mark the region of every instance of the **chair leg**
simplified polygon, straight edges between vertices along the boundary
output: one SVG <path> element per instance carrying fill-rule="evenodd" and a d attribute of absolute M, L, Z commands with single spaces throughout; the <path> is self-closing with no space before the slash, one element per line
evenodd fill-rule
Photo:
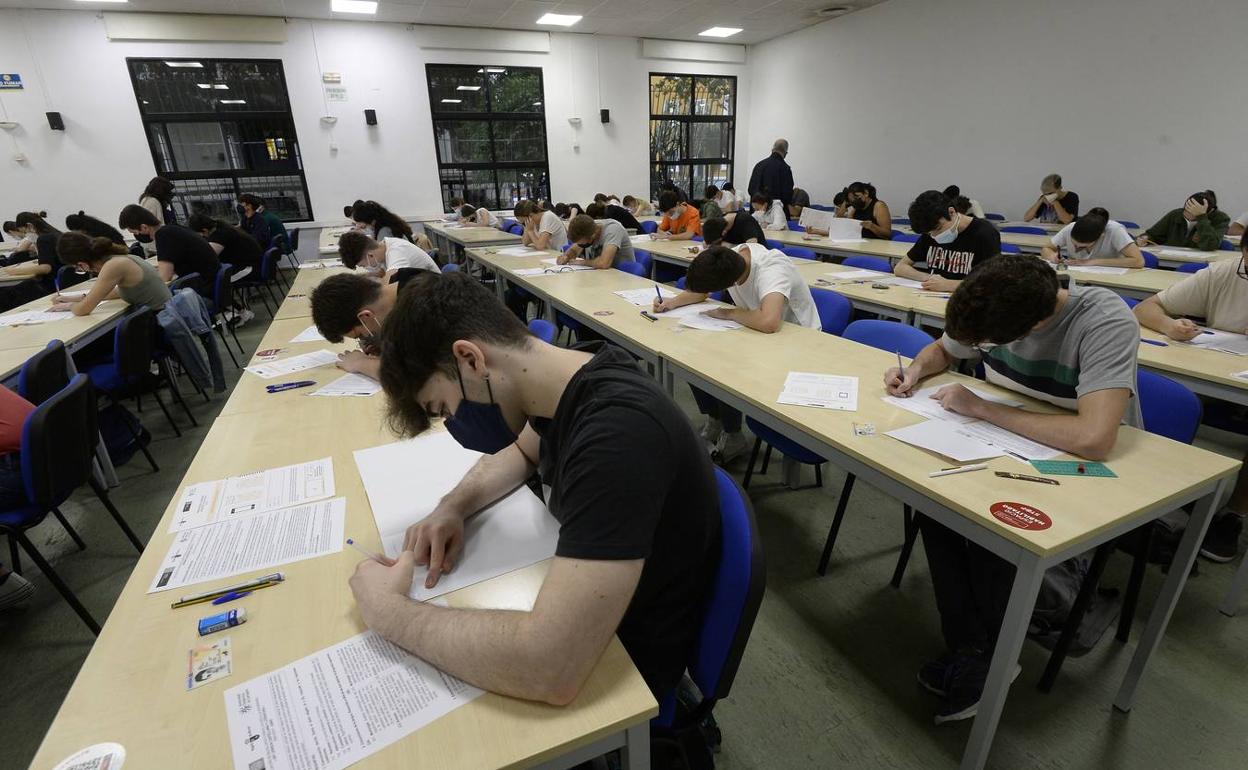
<path fill-rule="evenodd" d="M 124 421 L 132 437 L 142 453 L 150 464 L 154 472 L 159 472 L 159 468 L 149 450 L 141 441 L 141 434 L 136 430 L 134 426 L 127 421 Z"/>
<path fill-rule="evenodd" d="M 1136 548 L 1130 574 L 1121 609 L 1116 637 L 1119 642 L 1126 643 L 1129 639 L 1130 632 L 1144 577 L 1156 527 L 1151 521 L 1136 531 Z"/>
<path fill-rule="evenodd" d="M 1100 581 L 1110 554 L 1115 546 L 1115 541 L 1111 540 L 1097 548 L 1086 576 L 1065 623 L 1062 632 L 1036 688 L 1045 693 L 1050 692 L 1057 676 L 1073 642 L 1076 633 Z"/>
<path fill-rule="evenodd" d="M 264 287 L 265 290 L 274 303 L 274 307 L 280 306 L 280 303 L 273 291 L 271 284 L 265 284 Z M 272 312 L 271 317 L 272 319 Z"/>
<path fill-rule="evenodd" d="M 108 497 L 107 491 L 94 478 L 90 478 L 89 484 L 97 496 L 139 553 L 143 552 L 144 546 Z"/>
<path fill-rule="evenodd" d="M 20 553 L 17 546 L 17 541 L 11 532 L 8 537 L 10 556 L 10 569 L 16 573 L 21 574 L 21 566 Z"/>
<path fill-rule="evenodd" d="M 826 575 L 826 570 L 853 487 L 856 477 L 852 474 L 848 474 L 840 495 L 837 507 L 819 563 L 817 571 L 820 576 Z"/>
<path fill-rule="evenodd" d="M 23 549 L 27 552 L 31 559 L 88 627 L 94 635 L 98 636 L 100 632 L 100 626 L 80 602 L 75 595 L 56 573 L 28 539 L 22 533 L 16 533 L 12 536 L 16 536 Z"/>
<path fill-rule="evenodd" d="M 50 510 L 55 517 L 70 536 L 77 546 L 80 551 L 86 550 L 87 546 L 80 536 L 68 522 L 58 508 L 54 507 Z"/>
<path fill-rule="evenodd" d="M 182 437 L 182 432 L 163 402 L 157 395 L 156 400 L 161 410 L 164 414 L 171 427 L 172 427 L 177 437 Z M 153 391 L 153 395 L 155 395 L 155 391 Z"/>
<path fill-rule="evenodd" d="M 221 339 L 222 345 L 226 350 L 232 362 L 236 369 L 240 368 L 237 358 L 236 358 L 232 349 L 229 345 L 225 333 L 224 327 L 224 322 L 214 324 L 217 332 Z"/>
<path fill-rule="evenodd" d="M 743 480 L 742 487 L 748 490 L 762 443 L 763 443 L 761 438 L 756 437 L 751 454 L 748 467 Z"/>
<path fill-rule="evenodd" d="M 890 583 L 892 587 L 899 588 L 919 532 L 917 512 L 913 512 L 909 505 L 903 506 L 904 536 L 903 545 Z"/>
<path fill-rule="evenodd" d="M 761 475 L 766 475 L 772 454 L 773 447 L 768 443 L 765 453 L 764 453 L 762 465 L 760 471 Z"/>

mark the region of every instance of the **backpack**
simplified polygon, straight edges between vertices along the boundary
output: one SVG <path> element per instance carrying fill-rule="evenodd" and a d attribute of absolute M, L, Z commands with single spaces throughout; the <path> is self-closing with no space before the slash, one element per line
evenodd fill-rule
<path fill-rule="evenodd" d="M 98 412 L 98 428 L 113 466 L 121 466 L 128 462 L 141 447 L 150 445 L 151 435 L 144 427 L 137 417 L 120 404 L 113 403 Z"/>

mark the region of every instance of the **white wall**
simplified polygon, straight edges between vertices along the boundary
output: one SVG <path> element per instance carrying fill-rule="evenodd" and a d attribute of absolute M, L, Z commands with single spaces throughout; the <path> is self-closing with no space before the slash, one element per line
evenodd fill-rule
<path fill-rule="evenodd" d="M 441 209 L 424 67 L 426 63 L 460 63 L 543 67 L 553 199 L 587 201 L 597 191 L 640 194 L 648 192 L 648 72 L 653 71 L 738 75 L 738 112 L 748 115 L 749 93 L 746 66 L 642 58 L 639 39 L 555 33 L 549 54 L 421 49 L 409 25 L 381 23 L 290 20 L 285 44 L 112 42 L 106 39 L 102 20 L 90 12 L 0 10 L 0 72 L 19 72 L 27 85 L 24 91 L 0 92 L 0 106 L 22 126 L 9 137 L 0 131 L 0 216 L 8 220 L 19 210 L 46 209 L 56 222 L 79 208 L 111 221 L 123 205 L 134 200 L 155 172 L 125 62 L 127 56 L 282 58 L 315 217 L 319 220 L 339 220 L 342 206 L 359 197 L 376 199 L 402 215 L 434 215 Z M 331 130 L 324 125 L 320 71 L 341 71 L 350 101 L 328 103 L 339 121 Z M 747 132 L 742 124 L 737 131 L 737 177 L 748 176 Z M 43 114 L 49 110 L 62 112 L 68 130 L 51 132 Z M 574 150 L 570 116 L 582 117 L 579 152 Z M 367 127 L 362 114 L 365 108 L 378 110 L 379 126 Z M 611 123 L 599 123 L 599 106 L 611 108 Z M 24 163 L 13 161 L 15 151 L 27 155 Z M 331 133 L 339 151 L 330 152 Z"/>
<path fill-rule="evenodd" d="M 1050 171 L 1062 174 L 1067 187 L 1079 193 L 1085 207 L 1102 204 L 1115 216 L 1149 223 L 1195 190 L 1212 188 L 1232 218 L 1248 208 L 1248 169 L 1245 165 L 1248 112 L 1240 86 L 1248 69 L 1247 18 L 1243 0 L 1045 0 L 891 0 L 860 12 L 751 47 L 749 61 L 754 89 L 749 122 L 749 160 L 763 156 L 777 134 L 789 137 L 796 183 L 811 190 L 814 201 L 826 201 L 845 184 L 858 179 L 873 182 L 896 216 L 903 216 L 915 193 L 955 183 L 990 210 L 1018 218 L 1039 194 L 1039 180 Z"/>

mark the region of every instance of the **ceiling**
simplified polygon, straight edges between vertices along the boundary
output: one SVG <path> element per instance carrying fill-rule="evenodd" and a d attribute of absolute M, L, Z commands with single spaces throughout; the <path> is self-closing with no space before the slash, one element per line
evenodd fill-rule
<path fill-rule="evenodd" d="M 429 24 L 511 29 L 548 30 L 679 40 L 698 40 L 744 44 L 756 43 L 824 21 L 815 11 L 833 6 L 846 6 L 858 10 L 884 0 L 569 0 L 565 2 L 528 0 L 381 0 L 376 16 L 330 13 L 330 0 L 131 0 L 125 5 L 63 0 L 0 0 L 0 7 L 19 8 L 231 14 Z M 534 21 L 547 12 L 583 15 L 582 21 L 570 28 L 538 26 Z M 697 33 L 712 26 L 743 28 L 743 32 L 726 39 L 699 38 Z"/>

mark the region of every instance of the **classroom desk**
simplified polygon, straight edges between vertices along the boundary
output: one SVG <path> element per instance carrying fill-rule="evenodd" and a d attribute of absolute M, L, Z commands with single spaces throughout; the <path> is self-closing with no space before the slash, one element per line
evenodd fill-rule
<path fill-rule="evenodd" d="M 321 255 L 330 255 L 337 254 L 338 250 L 338 241 L 342 234 L 349 231 L 354 228 L 347 226 L 328 227 L 320 229 L 318 250 Z"/>
<path fill-rule="evenodd" d="M 1143 343 L 1139 344 L 1139 365 L 1182 383 L 1194 392 L 1208 397 L 1241 405 L 1248 406 L 1248 380 L 1237 378 L 1233 374 L 1248 370 L 1248 356 L 1239 356 L 1171 340 L 1157 332 L 1141 327 L 1141 338 L 1166 342 L 1164 347 Z"/>
<path fill-rule="evenodd" d="M 462 227 L 451 223 L 441 222 L 427 222 L 422 225 L 425 232 L 442 255 L 444 262 L 459 262 L 458 256 L 467 248 L 494 245 L 520 245 L 521 237 L 494 227 Z"/>
<path fill-rule="evenodd" d="M 1190 274 L 1169 270 L 1143 268 L 1129 270 L 1124 274 L 1115 274 L 1089 273 L 1074 271 L 1065 271 L 1074 285 L 1093 285 L 1108 288 L 1121 295 L 1139 299 L 1146 299 L 1188 278 Z"/>
<path fill-rule="evenodd" d="M 1176 269 L 1183 264 L 1192 263 L 1201 263 L 1208 264 L 1233 259 L 1239 259 L 1241 255 L 1238 250 L 1201 251 L 1193 249 L 1152 245 L 1139 247 L 1144 251 L 1149 251 L 1158 258 L 1159 267 Z M 1171 253 L 1165 254 L 1159 253 L 1163 250 Z"/>
<path fill-rule="evenodd" d="M 288 580 L 281 586 L 255 594 L 237 605 L 248 609 L 250 622 L 230 630 L 236 670 L 227 680 L 187 693 L 185 687 L 187 650 L 199 642 L 194 623 L 210 611 L 202 607 L 170 610 L 173 596 L 236 582 L 239 577 L 153 595 L 144 593 L 173 538 L 166 532 L 177 496 L 155 530 L 31 765 L 44 770 L 87 745 L 113 740 L 127 747 L 126 768 L 221 768 L 230 765 L 223 691 L 364 631 L 347 582 L 360 556 L 344 546 L 342 553 L 282 566 Z M 648 768 L 648 720 L 658 712 L 656 703 L 618 640 L 613 639 L 576 701 L 562 709 L 488 693 L 355 765 L 362 768 L 434 768 L 567 767 L 615 747 L 626 747 L 627 767 Z M 303 389 L 270 396 L 259 379 L 245 373 L 191 464 L 178 491 L 189 484 L 326 456 L 334 458 L 336 494 L 347 498 L 347 534 L 376 552 L 380 542 L 352 451 L 396 440 L 381 424 L 385 398 L 313 398 Z M 446 595 L 451 606 L 528 608 L 535 597 L 549 565 L 542 563 Z M 290 347 L 288 340 L 307 325 L 306 319 L 290 319 L 272 324 L 261 347 Z M 317 380 L 337 374 L 314 369 Z M 414 481 L 428 469 L 412 469 Z M 317 346 L 300 345 L 300 353 Z"/>
<path fill-rule="evenodd" d="M 339 264 L 328 268 L 301 268 L 297 270 L 291 282 L 290 289 L 274 316 L 274 320 L 282 320 L 292 318 L 310 318 L 310 291 L 330 275 L 351 273 L 346 267 Z"/>

